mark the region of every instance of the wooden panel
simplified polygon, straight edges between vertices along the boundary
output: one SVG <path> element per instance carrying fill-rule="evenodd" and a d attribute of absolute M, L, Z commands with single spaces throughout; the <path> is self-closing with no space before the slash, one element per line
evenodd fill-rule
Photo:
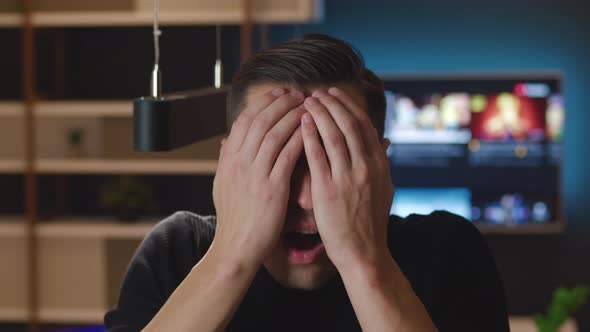
<path fill-rule="evenodd" d="M 40 316 L 45 321 L 87 321 L 97 317 L 96 313 L 105 310 L 106 306 L 105 283 L 104 242 L 100 239 L 79 238 L 71 237 L 51 238 L 41 237 L 39 246 Z"/>
<path fill-rule="evenodd" d="M 1 1 L 0 2 L 0 13 L 19 13 L 22 11 L 22 7 L 21 0 L 3 0 Z"/>
<path fill-rule="evenodd" d="M 119 294 L 122 281 L 128 266 L 138 246 L 141 242 L 141 239 L 127 240 L 119 239 L 121 240 L 107 240 L 106 245 L 107 272 L 106 276 L 107 290 L 107 303 L 109 308 L 114 307 L 118 301 Z"/>
<path fill-rule="evenodd" d="M 11 223 L 10 225 L 6 224 L 0 224 L 0 264 L 1 268 L 0 279 L 0 321 L 19 321 L 28 318 L 27 304 L 28 292 L 26 281 L 27 270 L 26 259 L 26 249 L 24 225 Z"/>
<path fill-rule="evenodd" d="M 24 120 L 22 116 L 0 116 L 0 158 L 3 158 L 24 159 Z M 7 113 L 9 109 L 5 109 Z"/>
<path fill-rule="evenodd" d="M 101 154 L 101 139 L 100 120 L 97 118 L 75 118 L 69 117 L 65 118 L 49 117 L 37 118 L 37 144 L 38 158 L 63 158 L 80 156 L 85 157 L 99 157 Z M 83 137 L 80 150 L 71 149 L 68 141 L 69 132 L 77 128 L 81 129 L 83 133 Z"/>
<path fill-rule="evenodd" d="M 33 16 L 33 23 L 38 26 L 80 26 L 149 25 L 152 21 L 153 0 L 100 1 L 48 0 L 40 0 L 36 7 L 36 12 Z M 239 0 L 169 0 L 160 2 L 160 22 L 165 25 L 176 24 L 186 25 L 205 24 L 239 24 L 243 18 L 243 11 Z M 252 19 L 257 22 L 272 23 L 302 23 L 320 20 L 323 14 L 320 9 L 322 0 L 280 0 L 276 1 L 264 0 L 255 0 L 253 6 Z"/>

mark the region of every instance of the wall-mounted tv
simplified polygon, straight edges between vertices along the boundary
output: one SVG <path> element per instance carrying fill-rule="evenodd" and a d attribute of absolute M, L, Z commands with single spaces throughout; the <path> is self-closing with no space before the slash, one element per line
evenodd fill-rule
<path fill-rule="evenodd" d="M 396 193 L 391 212 L 403 216 L 408 213 L 428 213 L 433 210 L 449 210 L 470 219 L 484 230 L 492 232 L 560 232 L 564 223 L 560 201 L 560 170 L 562 161 L 565 117 L 565 107 L 562 88 L 562 76 L 556 72 L 538 72 L 534 73 L 438 75 L 383 75 L 387 102 L 385 135 L 392 143 L 388 151 Z"/>

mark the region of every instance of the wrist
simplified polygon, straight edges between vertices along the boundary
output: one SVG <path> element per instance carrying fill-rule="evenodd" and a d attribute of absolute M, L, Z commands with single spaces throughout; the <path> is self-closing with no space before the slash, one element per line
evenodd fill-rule
<path fill-rule="evenodd" d="M 392 267 L 398 269 L 397 265 L 393 259 L 387 246 L 376 246 L 370 249 L 362 251 L 356 251 L 348 255 L 346 259 L 335 265 L 342 278 L 351 277 L 364 279 L 371 282 L 372 284 L 386 278 L 392 271 Z"/>
<path fill-rule="evenodd" d="M 212 264 L 219 265 L 226 273 L 231 275 L 244 274 L 251 274 L 256 273 L 263 261 L 259 258 L 246 252 L 239 250 L 239 246 L 224 245 L 221 241 L 214 239 L 204 258 L 211 262 Z"/>

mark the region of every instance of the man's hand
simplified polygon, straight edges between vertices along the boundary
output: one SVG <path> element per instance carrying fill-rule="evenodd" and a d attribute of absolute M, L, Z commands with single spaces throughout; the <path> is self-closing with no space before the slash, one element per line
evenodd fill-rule
<path fill-rule="evenodd" d="M 216 175 L 213 187 L 213 197 L 217 215 L 217 227 L 212 249 L 217 249 L 229 256 L 259 264 L 274 246 L 283 228 L 290 187 L 290 179 L 298 157 L 302 153 L 303 144 L 300 126 L 301 116 L 306 112 L 302 104 L 304 97 L 301 92 L 294 91 L 289 93 L 283 89 L 275 89 L 247 107 L 234 122 L 229 136 L 222 146 Z"/>
<path fill-rule="evenodd" d="M 346 264 L 356 264 L 362 259 L 376 261 L 381 254 L 388 253 L 386 236 L 388 218 L 393 196 L 393 186 L 390 176 L 389 163 L 385 151 L 389 143 L 386 139 L 382 144 L 365 110 L 355 103 L 352 98 L 339 89 L 331 88 L 328 93 L 320 92 L 306 99 L 304 105 L 310 114 L 305 114 L 302 119 L 303 136 L 306 156 L 310 167 L 314 213 L 319 232 L 329 257 L 340 271 Z"/>
<path fill-rule="evenodd" d="M 304 147 L 311 174 L 311 187 L 315 221 L 329 257 L 339 271 L 363 331 L 437 331 L 426 310 L 390 253 L 387 244 L 387 224 L 393 196 L 393 190 L 386 151 L 388 141 L 381 142 L 365 111 L 340 89 L 332 88 L 326 93 L 315 93 L 303 103 L 309 112 L 302 117 Z"/>

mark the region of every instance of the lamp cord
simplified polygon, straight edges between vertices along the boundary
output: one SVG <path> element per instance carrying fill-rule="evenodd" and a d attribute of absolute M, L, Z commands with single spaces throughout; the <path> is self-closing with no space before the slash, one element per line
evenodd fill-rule
<path fill-rule="evenodd" d="M 154 60 L 154 64 L 155 66 L 159 65 L 160 57 L 159 37 L 163 33 L 159 29 L 159 2 L 158 0 L 154 0 L 154 17 L 153 28 L 154 46 L 155 56 Z"/>
<path fill-rule="evenodd" d="M 151 76 L 151 83 L 150 87 L 151 91 L 151 96 L 158 99 L 161 95 L 161 73 L 159 68 L 160 56 L 159 36 L 162 34 L 159 28 L 159 0 L 153 0 L 154 8 L 153 26 L 154 48 L 154 65 Z"/>

